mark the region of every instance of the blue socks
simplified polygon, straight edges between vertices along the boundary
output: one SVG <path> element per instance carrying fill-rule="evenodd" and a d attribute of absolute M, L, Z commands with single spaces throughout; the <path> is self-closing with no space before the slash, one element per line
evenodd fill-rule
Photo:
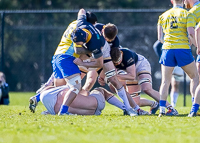
<path fill-rule="evenodd" d="M 191 110 L 191 112 L 195 112 L 196 113 L 199 109 L 199 104 L 193 104 Z"/>
<path fill-rule="evenodd" d="M 164 100 L 160 100 L 160 106 L 166 107 L 166 101 Z"/>
<path fill-rule="evenodd" d="M 60 112 L 60 114 L 68 113 L 68 109 L 69 107 L 65 105 L 61 105 Z"/>
<path fill-rule="evenodd" d="M 41 101 L 40 100 L 40 93 L 39 93 L 35 95 L 37 102 Z"/>
<path fill-rule="evenodd" d="M 194 102 L 194 97 L 192 97 L 192 105 Z"/>

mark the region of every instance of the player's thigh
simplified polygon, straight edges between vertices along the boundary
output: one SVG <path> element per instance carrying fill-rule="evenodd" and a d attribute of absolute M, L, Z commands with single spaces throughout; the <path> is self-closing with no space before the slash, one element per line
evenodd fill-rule
<path fill-rule="evenodd" d="M 182 67 L 181 68 L 186 72 L 188 76 L 192 79 L 196 76 L 198 76 L 197 68 L 194 61 L 193 62 L 189 64 Z"/>
<path fill-rule="evenodd" d="M 172 67 L 161 65 L 162 81 L 165 82 L 170 83 L 172 75 L 172 74 L 174 67 Z"/>

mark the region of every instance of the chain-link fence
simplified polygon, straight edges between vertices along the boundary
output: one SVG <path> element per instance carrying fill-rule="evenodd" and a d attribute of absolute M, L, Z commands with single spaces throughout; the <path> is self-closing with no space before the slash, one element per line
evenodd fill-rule
<path fill-rule="evenodd" d="M 63 33 L 67 27 L 69 23 L 76 19 L 78 10 L 51 10 L 43 11 L 37 10 L 39 11 L 1 11 L 1 47 L 1 70 L 5 71 L 7 82 L 9 83 L 11 91 L 35 91 L 40 87 L 41 83 L 45 82 L 52 73 L 51 60 Z M 160 70 L 160 65 L 158 62 L 158 58 L 154 52 L 152 47 L 157 38 L 157 21 L 160 14 L 166 10 L 162 9 L 143 9 L 99 10 L 95 10 L 91 10 L 97 15 L 99 23 L 113 23 L 118 26 L 119 31 L 118 36 L 120 40 L 120 45 L 131 49 L 140 54 L 144 55 L 149 61 L 152 67 L 153 87 L 158 90 L 160 85 L 160 78 L 155 78 L 155 73 Z"/>

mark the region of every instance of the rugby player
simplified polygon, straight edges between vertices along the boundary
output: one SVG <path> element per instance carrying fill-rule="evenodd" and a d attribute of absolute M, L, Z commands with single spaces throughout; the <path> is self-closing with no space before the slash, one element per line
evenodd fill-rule
<path fill-rule="evenodd" d="M 94 52 L 98 55 L 98 59 L 99 58 L 101 58 L 103 62 L 103 70 L 108 78 L 109 78 L 112 83 L 116 88 L 117 89 L 117 93 L 123 100 L 126 107 L 127 113 L 131 116 L 136 116 L 134 115 L 138 113 L 132 109 L 137 109 L 139 108 L 137 104 L 132 100 L 131 107 L 130 105 L 124 88 L 118 80 L 116 76 L 115 69 L 110 57 L 110 49 L 109 47 L 106 51 L 106 54 L 102 54 L 101 50 L 96 48 L 96 49 L 93 50 L 93 54 Z M 75 46 L 75 52 L 79 54 L 84 55 L 91 53 L 89 49 L 88 48 L 87 42 L 85 39 L 85 35 L 87 35 L 89 31 L 90 30 L 84 30 L 85 27 L 88 22 L 87 23 L 85 22 L 84 24 L 84 20 L 86 20 L 86 14 L 84 9 L 82 9 L 79 11 L 78 18 L 78 19 L 83 20 L 77 23 L 77 27 L 79 27 L 80 28 L 73 33 L 72 34 L 72 38 Z M 83 62 L 84 58 L 76 58 L 73 62 L 77 65 L 82 66 L 88 68 L 92 68 L 90 67 L 97 68 L 101 66 L 95 66 L 96 64 L 98 65 L 100 60 L 95 60 L 94 57 L 95 59 L 94 55 L 92 60 L 88 62 Z M 66 81 L 61 80 L 64 81 L 59 85 L 64 85 L 64 84 Z M 69 30 L 66 30 L 66 32 L 70 32 L 69 31 L 74 28 L 70 28 Z M 97 39 L 101 37 L 96 35 Z M 91 43 L 96 44 L 98 44 L 99 43 L 93 42 Z M 105 38 L 103 41 L 105 42 L 104 44 L 106 43 Z M 103 61 L 103 57 L 102 55 L 104 55 L 104 61 Z M 35 105 L 37 104 L 32 104 L 30 101 L 31 105 Z M 91 28 L 92 26 L 90 25 L 89 27 Z M 80 48 L 80 47 L 84 47 L 85 48 Z M 77 50 L 79 51 L 76 52 L 76 49 Z M 63 107 L 65 107 L 64 104 Z M 99 57 L 100 56 L 101 54 L 101 57 Z M 101 41 L 102 42 L 102 38 Z"/>
<path fill-rule="evenodd" d="M 160 89 L 160 112 L 159 117 L 165 115 L 165 109 L 168 92 L 169 87 L 172 74 L 174 67 L 178 65 L 180 67 L 185 71 L 190 78 L 191 79 L 190 86 L 190 91 L 193 98 L 194 96 L 195 90 L 198 84 L 199 80 L 197 69 L 191 51 L 188 35 L 189 35 L 191 42 L 193 42 L 195 21 L 193 15 L 183 8 L 184 2 L 184 0 L 173 0 L 173 8 L 170 9 L 159 16 L 159 18 L 157 26 L 158 35 L 158 39 L 162 44 L 163 42 L 162 50 L 162 54 L 159 62 L 161 65 L 162 79 Z M 163 40 L 163 36 L 164 34 L 164 38 Z M 173 115 L 175 114 L 170 114 Z"/>
<path fill-rule="evenodd" d="M 143 56 L 132 51 L 126 48 L 114 48 L 112 49 L 111 50 L 111 56 L 117 70 L 122 70 L 126 71 L 126 74 L 118 74 L 118 78 L 121 80 L 128 80 L 127 85 L 129 92 L 139 103 L 141 102 L 140 106 L 149 106 L 149 104 L 152 108 L 150 110 L 150 114 L 155 114 L 155 113 L 159 106 L 158 103 L 153 102 L 149 100 L 140 99 L 138 92 L 139 94 L 140 92 L 140 88 L 145 93 L 151 97 L 158 102 L 159 102 L 160 98 L 160 93 L 152 88 L 151 68 L 150 64 L 147 59 Z M 165 114 L 167 115 L 171 114 L 172 111 L 174 114 L 178 114 L 178 113 L 167 101 L 166 106 L 168 110 L 169 111 Z M 138 83 L 134 81 L 135 80 L 139 81 L 138 82 Z M 137 90 L 134 89 L 138 88 L 137 89 Z"/>
<path fill-rule="evenodd" d="M 70 114 L 84 115 L 100 115 L 105 106 L 105 100 L 112 104 L 112 102 L 110 102 L 111 98 L 118 101 L 117 107 L 123 110 L 125 110 L 125 108 L 124 104 L 115 97 L 114 96 L 114 95 L 103 88 L 95 88 L 95 89 L 90 92 L 90 93 L 84 90 L 81 90 L 73 101 L 70 105 L 68 111 Z M 42 112 L 42 113 L 55 115 L 59 113 L 60 106 L 62 105 L 65 95 L 70 89 L 71 88 L 67 85 L 57 87 L 51 86 L 46 87 L 41 93 L 40 99 L 44 106 L 46 107 L 47 111 L 48 112 Z"/>
<path fill-rule="evenodd" d="M 197 111 L 199 110 L 200 100 L 200 84 L 199 84 L 196 89 L 195 93 L 194 100 L 190 113 L 188 116 L 189 117 L 193 117 L 197 115 Z M 195 30 L 195 37 L 197 48 L 197 52 L 196 50 L 197 55 L 200 55 L 200 21 L 199 24 L 197 26 Z"/>
<path fill-rule="evenodd" d="M 176 66 L 173 71 L 172 73 L 171 84 L 171 90 L 170 95 L 171 103 L 172 107 L 175 107 L 178 99 L 179 93 L 179 87 L 181 79 L 181 77 L 182 79 L 184 75 L 184 71 L 180 67 Z M 162 53 L 162 46 L 163 44 L 159 41 L 158 40 L 154 43 L 153 48 L 157 56 L 160 58 Z"/>

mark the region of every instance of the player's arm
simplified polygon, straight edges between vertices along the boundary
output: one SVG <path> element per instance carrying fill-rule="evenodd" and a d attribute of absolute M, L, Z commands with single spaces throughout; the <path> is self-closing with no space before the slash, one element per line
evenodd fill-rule
<path fill-rule="evenodd" d="M 187 28 L 188 34 L 188 36 L 191 43 L 192 44 L 195 46 L 196 46 L 195 36 L 195 32 L 194 27 L 189 27 Z"/>
<path fill-rule="evenodd" d="M 75 45 L 74 48 L 75 53 L 80 55 L 84 54 L 88 54 L 92 52 L 83 47 L 78 45 Z"/>
<path fill-rule="evenodd" d="M 194 14 L 189 14 L 187 18 L 187 29 L 189 40 L 191 43 L 192 44 L 195 46 L 196 46 L 195 36 L 195 32 L 194 28 L 196 24 L 195 18 Z"/>
<path fill-rule="evenodd" d="M 163 32 L 161 25 L 159 25 L 157 26 L 158 36 L 158 40 L 162 43 L 164 43 L 163 36 L 164 35 Z"/>
<path fill-rule="evenodd" d="M 136 69 L 135 64 L 132 65 L 126 68 L 126 70 L 127 74 L 118 74 L 117 76 L 119 80 L 135 80 L 136 76 Z"/>
<path fill-rule="evenodd" d="M 195 36 L 197 49 L 197 55 L 200 55 L 200 22 L 195 30 Z"/>
<path fill-rule="evenodd" d="M 103 56 L 100 57 L 95 59 L 93 59 L 89 62 L 84 62 L 80 59 L 78 58 L 74 60 L 74 63 L 80 66 L 83 66 L 87 68 L 99 68 L 103 67 Z"/>

